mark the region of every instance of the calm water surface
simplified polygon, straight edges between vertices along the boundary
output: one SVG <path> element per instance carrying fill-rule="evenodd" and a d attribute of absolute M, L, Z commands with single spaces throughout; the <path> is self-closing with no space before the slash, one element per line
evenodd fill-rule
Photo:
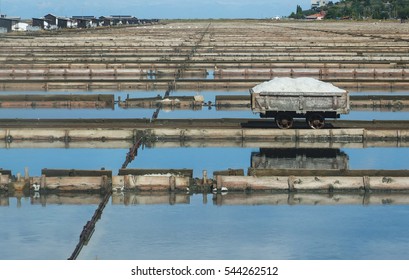
<path fill-rule="evenodd" d="M 78 259 L 409 259 L 409 250 L 408 224 L 409 205 L 314 205 L 245 205 L 215 206 L 212 201 L 212 196 L 192 195 L 188 204 L 122 205 L 108 204 L 88 245 L 83 248 Z M 24 198 L 19 202 L 14 198 L 10 198 L 10 205 L 0 208 L 2 218 L 0 222 L 1 250 L 0 259 L 65 259 L 70 256 L 78 241 L 78 236 L 86 222 L 92 215 L 97 205 L 62 205 L 48 204 L 44 206 L 30 204 L 30 199 Z"/>
<path fill-rule="evenodd" d="M 286 205 L 236 206 L 215 206 L 211 203 L 203 204 L 201 194 L 192 197 L 189 205 L 157 206 L 136 205 L 130 206 L 111 206 L 105 210 L 104 215 L 92 240 L 80 257 L 86 259 L 100 258 L 105 259 L 117 258 L 122 259 L 408 259 L 409 239 L 406 233 L 409 228 L 406 218 L 409 213 L 409 206 L 326 206 L 290 206 Z"/>

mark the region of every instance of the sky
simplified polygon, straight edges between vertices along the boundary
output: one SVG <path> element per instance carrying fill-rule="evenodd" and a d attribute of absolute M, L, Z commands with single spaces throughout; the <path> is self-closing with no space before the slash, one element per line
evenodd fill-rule
<path fill-rule="evenodd" d="M 97 17 L 101 16 L 116 15 L 130 15 L 141 18 L 178 19 L 188 18 L 192 19 L 199 18 L 269 18 L 277 16 L 287 16 L 296 10 L 298 4 L 304 9 L 310 8 L 311 0 L 208 0 L 204 1 L 190 0 L 154 0 L 150 1 L 142 0 L 74 0 L 67 1 L 55 0 L 0 0 L 0 12 L 9 16 L 17 16 L 25 19 L 29 19 L 35 17 L 41 17 L 49 13 L 59 16 L 64 16 L 68 17 L 77 15 L 82 16 L 88 15 Z"/>

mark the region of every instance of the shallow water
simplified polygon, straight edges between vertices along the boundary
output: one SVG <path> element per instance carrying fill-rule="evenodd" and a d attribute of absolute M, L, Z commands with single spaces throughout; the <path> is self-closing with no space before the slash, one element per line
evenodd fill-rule
<path fill-rule="evenodd" d="M 405 219 L 409 213 L 409 205 L 273 205 L 227 205 L 217 206 L 212 201 L 212 196 L 193 195 L 186 204 L 142 204 L 118 205 L 109 203 L 97 225 L 90 241 L 81 251 L 78 259 L 249 259 L 409 259 L 409 238 L 407 234 L 409 226 Z M 58 205 L 49 203 L 45 206 L 30 204 L 29 199 L 22 199 L 18 208 L 16 198 L 11 198 L 10 206 L 0 207 L 1 214 L 0 227 L 2 249 L 0 255 L 0 259 L 65 259 L 70 256 L 77 243 L 82 227 L 91 216 L 97 205 Z"/>
<path fill-rule="evenodd" d="M 135 196 L 130 199 L 124 194 L 119 193 L 114 195 L 106 207 L 89 243 L 81 251 L 78 259 L 409 259 L 409 242 L 408 229 L 409 199 L 403 196 L 375 200 L 358 194 L 343 204 L 341 196 L 300 197 L 294 199 L 288 195 L 257 198 L 245 197 L 234 204 L 235 198 L 228 194 L 224 197 L 217 197 L 212 194 L 204 195 L 181 196 L 175 200 L 168 195 L 148 198 Z M 67 259 L 74 250 L 83 227 L 91 218 L 101 199 L 97 196 L 78 197 L 74 196 L 10 197 L 2 195 L 0 199 L 0 259 Z M 65 169 L 109 169 L 116 175 L 124 160 L 129 147 L 113 148 L 109 146 L 103 149 L 75 148 L 13 148 L 0 150 L 0 168 L 11 170 L 15 174 L 28 167 L 31 176 L 40 176 L 42 168 Z M 193 168 L 195 177 L 201 177 L 203 169 L 209 173 L 230 168 L 247 170 L 252 164 L 252 153 L 260 152 L 258 148 L 224 147 L 187 147 L 181 148 L 146 148 L 138 152 L 138 156 L 127 168 Z M 343 148 L 338 151 L 345 153 L 349 169 L 409 169 L 409 148 Z M 66 118 L 150 118 L 154 110 L 124 109 L 117 108 L 112 110 L 0 109 L 0 118 L 54 118 L 58 116 Z M 250 112 L 221 112 L 212 110 L 160 112 L 159 118 L 179 118 L 258 117 Z M 353 112 L 342 119 L 408 119 L 409 112 Z M 208 92 L 205 101 L 217 94 L 227 94 L 222 92 Z M 126 92 L 112 94 L 125 98 Z M 144 92 L 151 97 L 153 92 Z"/>
<path fill-rule="evenodd" d="M 287 205 L 235 206 L 217 206 L 202 203 L 203 198 L 199 194 L 192 197 L 189 205 L 163 205 L 110 206 L 106 209 L 93 238 L 81 255 L 81 259 L 109 259 L 113 258 L 124 259 L 408 259 L 409 238 L 405 233 L 409 228 L 409 224 L 402 222 L 409 213 L 409 206 L 365 206 L 360 205 L 334 206 L 291 206 Z"/>

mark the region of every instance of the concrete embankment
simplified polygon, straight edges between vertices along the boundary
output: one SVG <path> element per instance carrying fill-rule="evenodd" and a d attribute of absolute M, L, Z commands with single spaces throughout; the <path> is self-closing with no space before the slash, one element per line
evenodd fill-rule
<path fill-rule="evenodd" d="M 85 143 L 102 146 L 106 143 L 111 142 L 118 146 L 118 142 L 123 141 L 132 143 L 137 139 L 141 139 L 149 146 L 162 145 L 181 146 L 183 142 L 204 142 L 211 146 L 213 142 L 221 141 L 234 146 L 238 143 L 271 147 L 276 143 L 289 142 L 285 145 L 298 146 L 308 142 L 311 146 L 318 144 L 324 146 L 333 145 L 337 146 L 357 144 L 363 146 L 408 146 L 409 140 L 409 130 L 404 123 L 394 122 L 365 122 L 374 128 L 359 128 L 361 124 L 356 128 L 333 128 L 314 130 L 303 127 L 286 130 L 262 128 L 255 128 L 260 125 L 266 126 L 269 122 L 256 122 L 254 128 L 214 127 L 193 128 L 161 127 L 157 125 L 148 123 L 144 124 L 145 128 L 130 128 L 122 127 L 119 121 L 116 128 L 107 127 L 102 123 L 97 123 L 100 127 L 91 127 L 97 124 L 91 125 L 87 128 L 83 127 L 73 127 L 69 124 L 60 124 L 53 127 L 41 127 L 41 125 L 34 125 L 30 127 L 18 128 L 20 127 L 0 128 L 0 139 L 4 139 L 0 144 L 0 148 L 6 148 L 30 146 L 35 142 L 37 146 L 43 143 L 54 145 L 59 143 L 65 147 L 79 147 Z M 252 123 L 246 123 L 242 126 L 252 126 Z M 194 120 L 190 126 L 195 126 Z"/>
<path fill-rule="evenodd" d="M 406 170 L 393 171 L 383 170 L 330 170 L 326 171 L 314 170 L 253 170 L 249 172 L 249 176 L 217 176 L 215 180 L 217 191 L 225 190 L 232 191 L 282 191 L 296 192 L 311 191 L 338 192 L 361 191 L 367 192 L 376 191 L 409 191 L 409 172 Z M 263 174 L 259 177 L 255 174 Z M 267 174 L 276 174 L 274 175 L 265 175 Z"/>
<path fill-rule="evenodd" d="M 329 193 L 346 192 L 370 193 L 375 192 L 409 192 L 409 170 L 306 170 L 294 169 L 288 170 L 270 169 L 253 169 L 249 170 L 248 176 L 243 176 L 241 172 L 218 171 L 213 174 L 213 178 L 207 177 L 207 172 L 203 171 L 203 178 L 192 178 L 190 169 L 182 172 L 176 170 L 144 170 L 137 175 L 134 170 L 120 172 L 128 175 L 107 176 L 111 171 L 79 171 L 69 170 L 65 171 L 57 170 L 50 173 L 44 172 L 40 177 L 29 177 L 27 173 L 24 177 L 18 175 L 16 179 L 8 175 L 0 175 L 2 180 L 2 193 L 36 193 L 40 194 L 55 193 L 107 193 L 111 191 L 124 192 L 180 192 L 184 193 L 197 192 L 213 192 L 217 193 L 234 192 L 283 192 L 288 193 L 297 192 L 325 192 Z"/>
<path fill-rule="evenodd" d="M 124 79 L 120 80 L 116 79 L 96 78 L 85 80 L 82 78 L 68 80 L 55 80 L 51 81 L 37 80 L 13 81 L 12 80 L 0 81 L 0 90 L 6 91 L 23 90 L 94 90 L 116 90 L 120 91 L 127 90 L 165 90 L 169 88 L 170 83 L 175 90 L 192 90 L 196 91 L 207 90 L 247 90 L 267 80 L 263 78 L 254 79 L 225 79 L 221 80 L 201 79 L 186 79 L 182 80 L 168 79 L 164 78 L 155 80 L 151 79 Z M 409 81 L 392 79 L 388 80 L 366 80 L 346 79 L 342 80 L 329 78 L 322 80 L 333 84 L 338 87 L 349 90 L 386 90 L 390 91 L 395 90 L 406 90 L 409 86 Z"/>

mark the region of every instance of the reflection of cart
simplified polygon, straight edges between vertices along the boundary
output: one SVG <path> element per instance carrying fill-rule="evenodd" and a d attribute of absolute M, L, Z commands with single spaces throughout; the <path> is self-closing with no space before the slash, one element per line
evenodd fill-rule
<path fill-rule="evenodd" d="M 265 118 L 275 118 L 276 123 L 279 128 L 292 128 L 294 118 L 305 118 L 309 126 L 316 129 L 323 128 L 325 124 L 325 118 L 339 118 L 341 114 L 349 114 L 349 92 L 336 87 L 329 83 L 325 83 L 312 78 L 276 78 L 268 82 L 263 83 L 251 89 L 250 88 L 251 100 L 251 107 L 253 112 L 260 113 L 260 117 Z"/>
<path fill-rule="evenodd" d="M 343 152 L 339 149 L 324 148 L 316 149 L 305 149 L 299 148 L 295 149 L 289 148 L 260 148 L 260 152 L 253 152 L 251 155 L 251 167 L 259 169 L 298 169 L 321 170 L 347 170 L 349 167 L 349 160 L 348 155 Z"/>

